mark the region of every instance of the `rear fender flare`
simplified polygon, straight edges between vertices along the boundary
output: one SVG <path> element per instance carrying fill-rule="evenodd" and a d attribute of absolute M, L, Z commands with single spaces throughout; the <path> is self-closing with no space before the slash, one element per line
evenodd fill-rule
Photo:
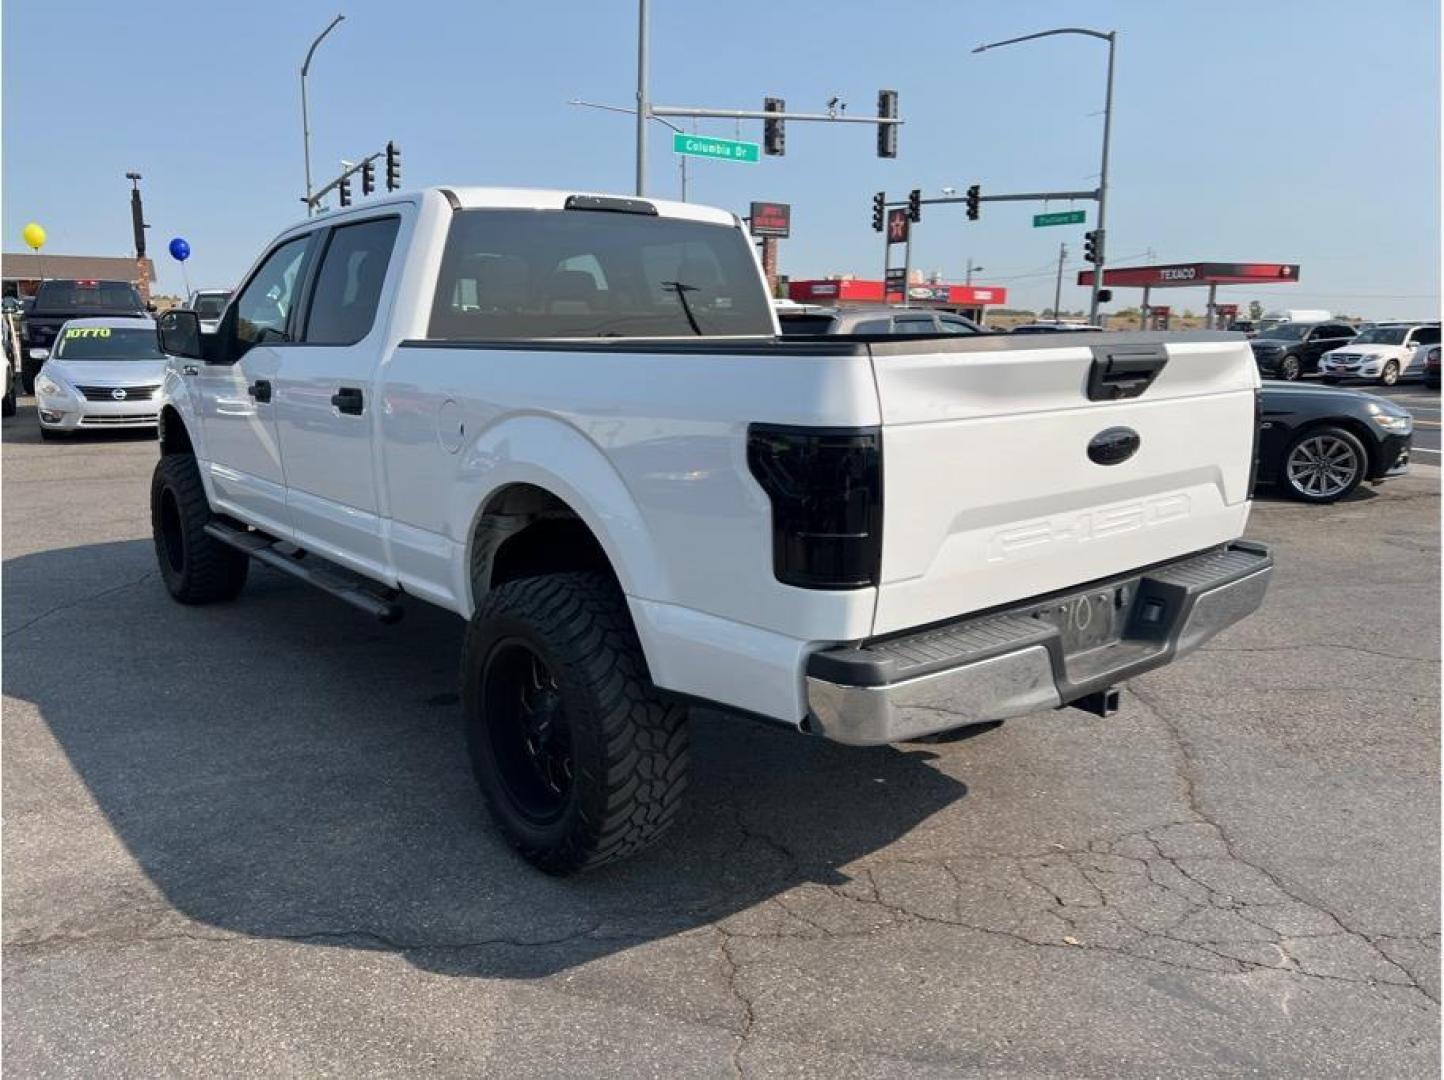
<path fill-rule="evenodd" d="M 457 481 L 453 486 L 447 518 L 449 531 L 461 550 L 453 568 L 455 596 L 466 598 L 468 615 L 476 603 L 470 578 L 471 554 L 479 520 L 496 492 L 512 484 L 528 484 L 543 489 L 568 505 L 598 539 L 626 595 L 649 599 L 668 599 L 666 566 L 634 498 L 602 449 L 571 425 L 552 417 L 527 415 L 510 418 L 486 429 L 461 452 Z"/>

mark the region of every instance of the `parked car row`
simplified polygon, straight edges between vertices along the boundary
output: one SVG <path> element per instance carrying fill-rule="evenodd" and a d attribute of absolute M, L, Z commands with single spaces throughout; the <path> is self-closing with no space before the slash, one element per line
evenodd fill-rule
<path fill-rule="evenodd" d="M 1317 371 L 1328 384 L 1350 378 L 1370 379 L 1388 387 L 1405 377 L 1424 376 L 1427 349 L 1440 343 L 1440 323 L 1434 322 L 1399 321 L 1369 323 L 1358 329 L 1337 319 L 1314 323 L 1294 322 L 1279 323 L 1249 340 L 1257 364 L 1262 375 L 1292 382 Z"/>

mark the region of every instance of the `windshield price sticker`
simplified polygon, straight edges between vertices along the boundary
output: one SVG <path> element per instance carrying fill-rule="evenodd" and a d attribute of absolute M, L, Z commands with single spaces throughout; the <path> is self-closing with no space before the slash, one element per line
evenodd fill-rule
<path fill-rule="evenodd" d="M 97 338 L 108 338 L 111 334 L 111 327 L 77 327 L 75 328 L 67 328 L 65 336 L 67 339 L 96 337 Z"/>

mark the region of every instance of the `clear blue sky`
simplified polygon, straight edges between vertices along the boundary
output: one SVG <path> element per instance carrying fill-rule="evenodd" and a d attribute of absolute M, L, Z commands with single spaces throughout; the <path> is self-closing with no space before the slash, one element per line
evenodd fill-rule
<path fill-rule="evenodd" d="M 1302 263 L 1300 286 L 1224 289 L 1222 299 L 1380 316 L 1439 313 L 1440 26 L 1437 0 L 1261 0 L 886 4 L 653 0 L 653 99 L 659 103 L 758 108 L 767 93 L 812 112 L 837 93 L 858 113 L 872 113 L 879 87 L 897 88 L 905 124 L 897 160 L 877 160 L 871 127 L 790 124 L 786 156 L 751 165 L 699 161 L 692 169 L 692 199 L 743 212 L 752 198 L 793 203 L 793 238 L 782 245 L 782 271 L 796 278 L 846 271 L 878 277 L 882 244 L 870 228 L 870 195 L 980 183 L 985 192 L 1092 187 L 1096 180 L 1106 46 L 1069 36 L 972 56 L 974 44 L 1066 24 L 1119 30 L 1109 256 L 1133 261 L 1258 260 Z M 403 150 L 406 185 L 488 183 L 630 192 L 633 166 L 631 118 L 568 107 L 573 96 L 629 106 L 635 89 L 636 4 L 631 0 L 530 0 L 526 3 L 257 0 L 226 4 L 60 0 L 3 5 L 3 233 L 5 250 L 23 250 L 18 233 L 30 219 L 46 226 L 50 253 L 129 254 L 128 169 L 141 171 L 161 288 L 179 292 L 182 281 L 164 246 L 176 234 L 191 241 L 193 286 L 232 285 L 268 238 L 299 214 L 302 167 L 297 71 L 308 42 L 339 8 L 348 18 L 319 49 L 311 77 L 313 161 L 320 176 L 394 138 Z M 927 211 L 917 234 L 915 265 L 960 280 L 967 257 L 984 266 L 976 281 L 1009 285 L 1015 305 L 1052 304 L 1051 264 L 1061 240 L 1080 252 L 1083 227 L 1031 229 L 1031 206 L 985 205 L 981 222 L 968 224 L 960 207 Z M 650 193 L 675 198 L 678 175 L 667 132 L 654 124 Z M 1202 289 L 1172 292 L 1174 306 L 1203 309 Z M 735 137 L 733 122 L 702 121 L 700 131 Z M 1064 307 L 1084 304 L 1084 290 L 1065 285 Z M 741 136 L 760 139 L 760 123 L 749 122 Z"/>

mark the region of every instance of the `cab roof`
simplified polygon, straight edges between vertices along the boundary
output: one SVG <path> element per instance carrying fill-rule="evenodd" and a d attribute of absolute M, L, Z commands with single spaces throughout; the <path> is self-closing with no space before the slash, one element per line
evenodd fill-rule
<path fill-rule="evenodd" d="M 654 209 L 657 216 L 702 222 L 730 227 L 740 226 L 740 219 L 730 212 L 717 208 L 654 198 L 565 189 L 544 189 L 470 186 L 466 187 L 437 186 L 408 192 L 398 192 L 366 199 L 342 210 L 334 210 L 297 223 L 285 231 L 289 232 L 307 224 L 316 225 L 372 213 L 383 207 L 418 203 L 425 199 L 444 199 L 456 209 L 503 209 L 566 210 L 570 198 L 595 199 L 622 205 L 647 205 Z"/>

